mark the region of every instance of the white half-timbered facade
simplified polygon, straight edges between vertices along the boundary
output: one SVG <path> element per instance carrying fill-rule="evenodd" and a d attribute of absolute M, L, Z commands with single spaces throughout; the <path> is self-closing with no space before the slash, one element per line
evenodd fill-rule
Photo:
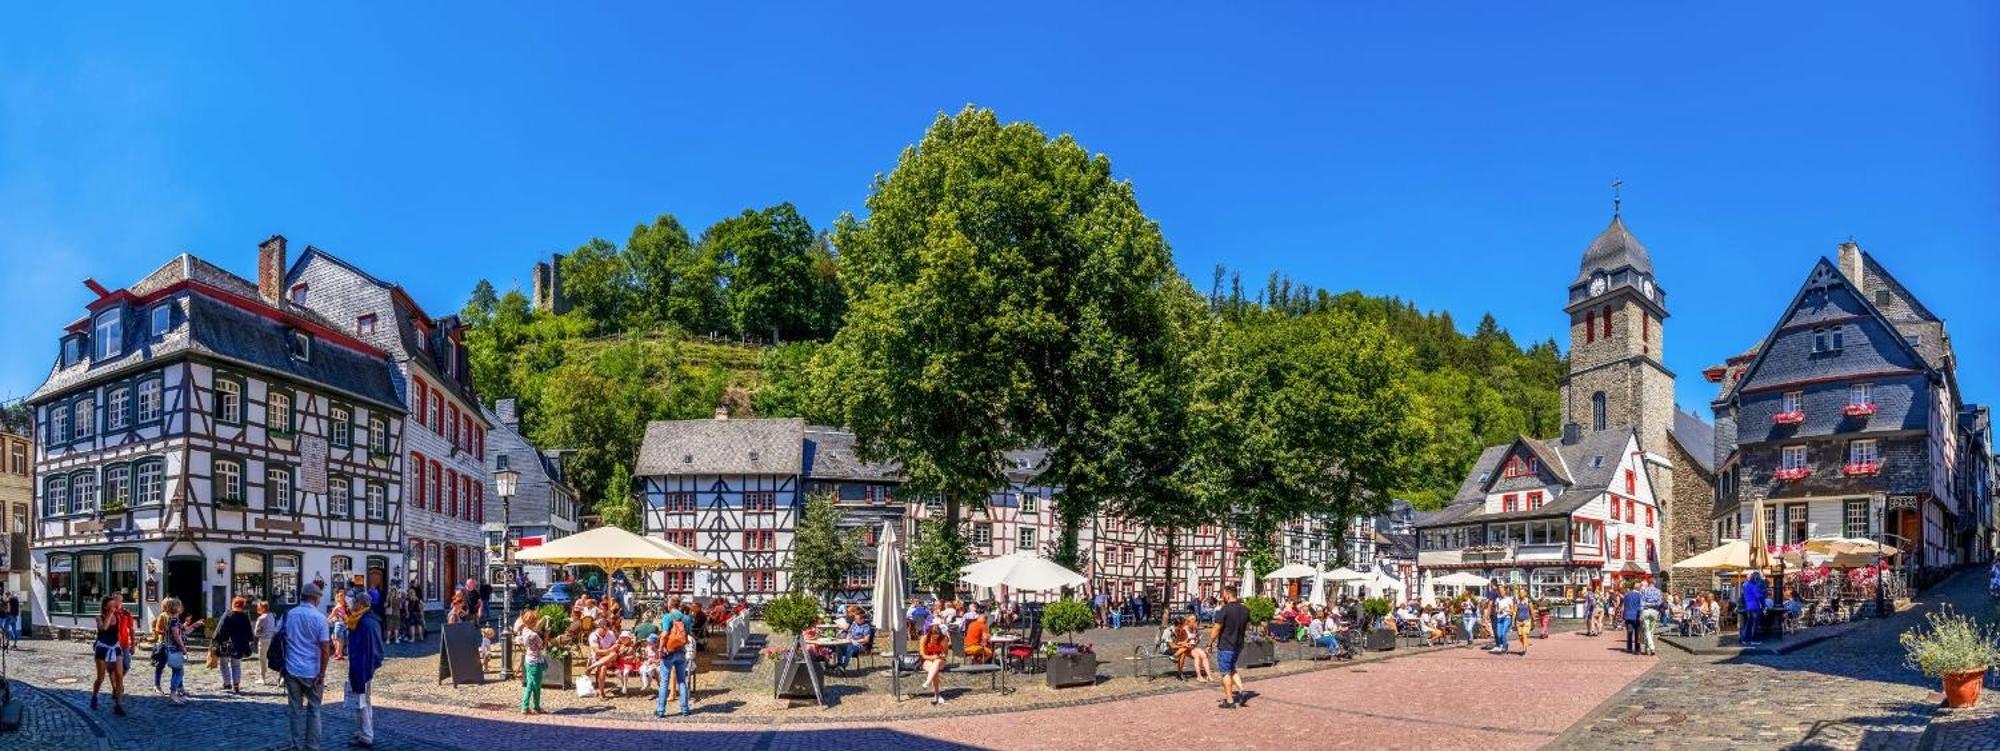
<path fill-rule="evenodd" d="M 794 533 L 803 508 L 801 473 L 805 426 L 799 419 L 713 419 L 650 422 L 633 471 L 644 505 L 644 532 L 690 548 L 723 564 L 708 574 L 707 592 L 698 591 L 695 570 L 665 571 L 658 581 L 669 594 L 699 594 L 761 602 L 790 589 L 790 558 Z"/>
<path fill-rule="evenodd" d="M 86 280 L 94 296 L 87 316 L 66 328 L 50 378 L 29 398 L 36 415 L 35 627 L 87 629 L 102 597 L 120 591 L 144 625 L 165 597 L 179 598 L 196 614 L 220 615 L 234 595 L 270 600 L 277 611 L 295 604 L 299 584 L 365 573 L 380 587 L 401 564 L 402 408 L 395 394 L 386 353 L 291 305 L 278 296 L 285 239 L 275 236 L 261 246 L 257 286 L 189 254 L 179 256 L 127 289 L 112 291 Z"/>

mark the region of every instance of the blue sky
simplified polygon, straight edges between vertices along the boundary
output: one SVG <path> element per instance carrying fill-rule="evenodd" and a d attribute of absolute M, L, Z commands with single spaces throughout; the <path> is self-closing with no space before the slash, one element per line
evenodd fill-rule
<path fill-rule="evenodd" d="M 27 393 L 45 375 L 58 331 L 88 300 L 84 276 L 120 287 L 183 249 L 252 276 L 256 243 L 274 232 L 333 251 L 409 288 L 433 313 L 457 308 L 477 278 L 524 286 L 533 260 L 600 235 L 621 242 L 635 224 L 667 211 L 697 229 L 738 210 L 792 200 L 820 227 L 861 206 L 870 184 L 938 113 L 976 102 L 1109 154 L 1200 287 L 1218 262 L 1257 280 L 1276 269 L 1317 287 L 1403 296 L 1471 323 L 1489 310 L 1521 340 L 1560 335 L 1564 289 L 1588 240 L 1609 220 L 1611 178 L 1625 180 L 1625 219 L 1652 252 L 1673 311 L 1666 347 L 1682 403 L 1707 408 L 1700 368 L 1750 345 L 1767 330 L 1815 259 L 1852 234 L 1950 323 L 1970 400 L 2000 400 L 2000 333 L 1988 304 L 2000 262 L 2000 11 L 1987 3 L 1745 5 L 1714 10 L 1598 2 L 1566 4 L 1382 4 L 1393 8 L 1272 7 L 1217 13 L 1218 5 L 1008 4 L 1001 6 L 807 4 L 724 11 L 632 7 L 576 13 L 547 4 L 415 5 L 363 16 L 277 6 L 204 13 L 161 6 L 71 16 L 38 8 L 0 11 L 0 286 L 8 321 L 0 330 L 0 398 Z"/>

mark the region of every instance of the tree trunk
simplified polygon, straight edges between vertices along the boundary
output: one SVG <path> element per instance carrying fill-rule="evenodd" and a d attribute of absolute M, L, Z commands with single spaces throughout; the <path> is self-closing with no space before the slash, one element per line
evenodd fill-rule
<path fill-rule="evenodd" d="M 960 538 L 959 531 L 962 501 L 953 493 L 946 493 L 943 523 L 939 530 L 951 544 L 952 549 L 956 549 L 957 543 Z M 956 578 L 937 588 L 939 596 L 947 600 L 956 598 Z"/>

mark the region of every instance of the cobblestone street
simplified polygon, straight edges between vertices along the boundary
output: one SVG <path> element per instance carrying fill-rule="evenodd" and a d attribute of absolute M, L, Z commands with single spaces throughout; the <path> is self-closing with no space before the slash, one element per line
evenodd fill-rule
<path fill-rule="evenodd" d="M 1996 615 L 1987 595 L 1983 570 L 1955 576 L 1918 599 L 1916 606 L 1888 619 L 1864 623 L 1849 634 L 1784 655 L 1762 655 L 1722 659 L 1662 650 L 1662 663 L 1564 735 L 1553 747 L 1580 749 L 1714 749 L 1718 748 L 1915 749 L 1939 705 L 1938 683 L 1905 666 L 1897 636 L 1942 604 L 1992 620 Z M 1971 725 L 1969 716 L 1961 735 L 1978 735 L 1982 729 Z M 1989 691 L 1984 710 L 2000 703 Z"/>

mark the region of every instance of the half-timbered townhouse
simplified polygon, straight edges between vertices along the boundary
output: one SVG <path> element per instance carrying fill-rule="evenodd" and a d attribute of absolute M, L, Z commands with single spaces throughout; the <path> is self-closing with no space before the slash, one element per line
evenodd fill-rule
<path fill-rule="evenodd" d="M 28 580 L 31 567 L 31 557 L 28 551 L 33 529 L 32 505 L 34 490 L 32 462 L 32 418 L 24 414 L 18 424 L 14 423 L 15 411 L 0 412 L 0 592 L 18 593 L 25 607 L 33 605 Z"/>
<path fill-rule="evenodd" d="M 300 583 L 364 572 L 379 586 L 401 565 L 402 408 L 386 352 L 283 298 L 284 238 L 274 236 L 260 247 L 256 285 L 198 258 L 182 254 L 129 287 L 113 291 L 86 279 L 92 297 L 85 316 L 66 328 L 48 379 L 28 398 L 36 413 L 37 532 L 34 547 L 37 626 L 61 629 L 87 628 L 101 597 L 116 591 L 143 617 L 155 614 L 163 597 L 180 598 L 193 612 L 218 616 L 233 595 L 269 600 L 280 612 L 295 603 Z"/>
<path fill-rule="evenodd" d="M 1222 586 L 1240 583 L 1244 546 L 1232 530 L 1222 525 L 1206 524 L 1170 532 L 1107 513 L 1099 515 L 1092 521 L 1089 572 L 1092 592 L 1101 591 L 1114 598 L 1128 598 L 1137 592 L 1152 601 L 1183 603 L 1194 597 L 1219 596 Z"/>
<path fill-rule="evenodd" d="M 1980 485 L 1968 482 L 1970 456 L 1983 450 L 1977 416 L 1984 408 L 1962 402 L 1956 377 L 1956 360 L 1943 323 L 1873 257 L 1851 242 L 1841 245 L 1838 261 L 1819 258 L 1773 328 L 1752 351 L 1706 371 L 1722 390 L 1713 406 L 1720 454 L 1717 536 L 1732 538 L 1747 534 L 1751 512 L 1761 500 L 1770 544 L 1787 545 L 1826 535 L 1884 539 L 1901 550 L 1894 563 L 1909 569 L 1953 566 L 1972 556 L 1973 541 L 1988 536 L 1976 513 Z"/>
<path fill-rule="evenodd" d="M 494 427 L 485 437 L 487 484 L 483 495 L 488 529 L 501 528 L 492 548 L 509 541 L 521 547 L 532 547 L 577 532 L 577 506 L 580 493 L 564 476 L 560 452 L 541 450 L 523 437 L 515 399 L 499 399 L 491 410 L 481 408 L 483 417 Z M 515 494 L 510 500 L 500 498 L 491 473 L 508 469 L 519 473 Z M 531 581 L 541 588 L 550 584 L 553 566 L 544 563 L 516 563 Z M 499 570 L 501 554 L 489 555 L 489 572 Z M 506 580 L 494 579 L 496 586 Z"/>
<path fill-rule="evenodd" d="M 790 550 L 804 500 L 801 476 L 806 431 L 802 419 L 729 419 L 721 412 L 712 420 L 657 421 L 649 423 L 635 462 L 634 475 L 644 506 L 644 532 L 691 548 L 722 563 L 707 575 L 708 595 L 761 602 L 790 589 Z M 660 582 L 668 593 L 698 593 L 695 571 L 665 571 Z"/>
<path fill-rule="evenodd" d="M 1417 564 L 1421 576 L 1432 577 L 1467 570 L 1503 583 L 1530 585 L 1536 597 L 1560 597 L 1581 584 L 1614 580 L 1630 561 L 1640 573 L 1653 574 L 1659 570 L 1658 533 L 1662 522 L 1645 452 L 1636 433 L 1630 429 L 1583 432 L 1574 428 L 1564 439 L 1549 442 L 1520 436 L 1513 444 L 1492 447 L 1484 451 L 1448 507 L 1419 521 Z"/>
<path fill-rule="evenodd" d="M 854 600 L 872 592 L 874 581 L 874 547 L 880 543 L 880 531 L 884 524 L 894 524 L 902 540 L 910 539 L 905 502 L 896 495 L 900 482 L 900 466 L 894 462 L 882 463 L 866 462 L 859 457 L 855 447 L 855 437 L 851 432 L 826 426 L 809 426 L 805 429 L 802 459 L 807 498 L 825 495 L 832 498 L 841 512 L 839 526 L 844 532 L 856 536 L 866 549 L 862 562 L 848 573 L 838 597 Z"/>
<path fill-rule="evenodd" d="M 484 456 L 485 433 L 492 427 L 480 411 L 462 335 L 465 328 L 455 315 L 433 319 L 398 285 L 383 281 L 321 249 L 308 247 L 284 278 L 289 303 L 313 311 L 390 355 L 396 366 L 395 389 L 412 418 L 405 449 L 410 502 L 402 523 L 408 554 L 408 581 L 418 583 L 430 610 L 441 610 L 448 601 L 447 590 L 485 571 L 485 548 L 481 531 L 490 476 Z"/>

